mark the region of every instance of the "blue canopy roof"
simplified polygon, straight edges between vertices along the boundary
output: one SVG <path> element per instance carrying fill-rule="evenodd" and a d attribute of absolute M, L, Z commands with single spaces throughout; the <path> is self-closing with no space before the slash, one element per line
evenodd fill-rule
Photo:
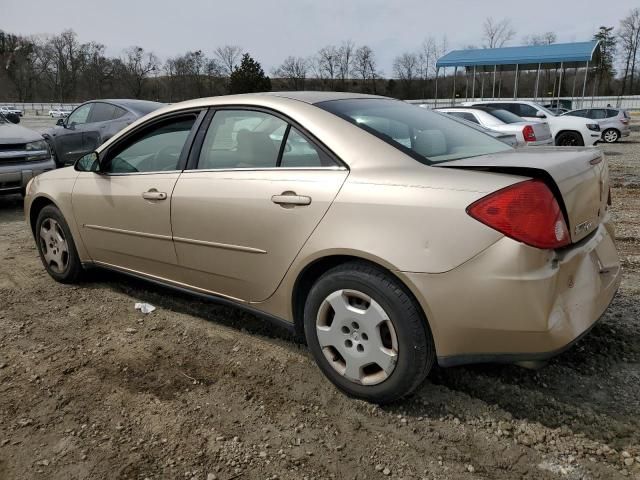
<path fill-rule="evenodd" d="M 600 41 L 590 41 L 588 42 L 580 42 L 533 46 L 508 47 L 489 49 L 454 50 L 437 60 L 437 67 L 459 67 L 505 65 L 533 65 L 565 62 L 565 64 L 592 61 Z"/>

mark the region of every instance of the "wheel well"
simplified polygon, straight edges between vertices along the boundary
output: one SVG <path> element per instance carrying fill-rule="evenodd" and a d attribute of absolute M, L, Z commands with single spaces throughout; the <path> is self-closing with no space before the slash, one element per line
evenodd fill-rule
<path fill-rule="evenodd" d="M 349 255 L 333 255 L 318 259 L 303 269 L 296 280 L 293 290 L 292 301 L 292 307 L 295 331 L 296 336 L 304 342 L 304 305 L 308 294 L 315 282 L 325 273 L 336 266 L 353 261 L 370 264 L 372 266 L 381 270 L 397 279 L 400 284 L 419 310 L 427 327 L 430 328 L 426 315 L 421 305 L 411 290 L 405 285 L 403 281 L 387 268 L 375 262 L 360 257 Z"/>
<path fill-rule="evenodd" d="M 609 127 L 605 129 L 602 133 L 603 133 L 609 130 L 612 130 L 617 132 L 619 136 L 621 135 L 621 131 L 618 129 L 614 127 Z"/>
<path fill-rule="evenodd" d="M 45 197 L 38 197 L 33 200 L 31 205 L 29 217 L 30 224 L 32 232 L 35 236 L 36 221 L 40 212 L 45 206 L 50 205 L 55 205 L 53 201 Z"/>

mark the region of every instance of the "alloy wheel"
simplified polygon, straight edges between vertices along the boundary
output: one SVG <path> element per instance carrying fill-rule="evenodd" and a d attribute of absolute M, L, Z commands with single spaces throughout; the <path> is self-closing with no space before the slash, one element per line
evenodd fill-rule
<path fill-rule="evenodd" d="M 615 143 L 618 139 L 618 133 L 614 130 L 608 130 L 604 132 L 603 137 L 604 141 L 608 143 Z"/>
<path fill-rule="evenodd" d="M 55 220 L 51 218 L 47 218 L 42 221 L 39 233 L 39 239 L 43 257 L 51 270 L 57 273 L 63 273 L 66 269 L 69 262 L 69 248 L 62 229 L 59 223 Z"/>
<path fill-rule="evenodd" d="M 398 356 L 398 341 L 393 324 L 384 309 L 374 299 L 360 291 L 343 289 L 333 292 L 325 298 L 320 306 L 316 319 L 316 332 L 319 344 L 325 357 L 334 370 L 354 383 L 365 385 L 373 385 L 381 383 L 389 377 L 395 369 Z"/>

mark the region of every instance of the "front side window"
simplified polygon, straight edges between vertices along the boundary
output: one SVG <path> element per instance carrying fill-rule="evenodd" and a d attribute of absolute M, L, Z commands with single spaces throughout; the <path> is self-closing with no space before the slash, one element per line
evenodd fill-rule
<path fill-rule="evenodd" d="M 273 168 L 277 165 L 284 134 L 288 124 L 276 116 L 263 112 L 243 110 L 221 110 L 216 112 L 207 131 L 201 150 L 197 168 L 202 169 L 262 168 Z"/>
<path fill-rule="evenodd" d="M 587 115 L 588 110 L 581 109 L 583 110 L 577 110 L 569 112 L 565 115 L 581 117 L 586 117 Z"/>
<path fill-rule="evenodd" d="M 522 122 L 522 118 L 518 116 L 507 110 L 501 109 L 493 109 L 487 112 L 487 113 L 501 122 L 507 124 L 519 123 Z"/>
<path fill-rule="evenodd" d="M 451 118 L 400 101 L 388 99 L 347 99 L 322 102 L 315 105 L 350 122 L 411 156 L 422 163 L 430 164 L 511 150 L 511 147 L 484 133 Z"/>
<path fill-rule="evenodd" d="M 596 119 L 602 119 L 606 118 L 606 110 L 602 109 L 591 109 L 590 111 L 589 118 Z"/>
<path fill-rule="evenodd" d="M 150 127 L 116 150 L 106 168 L 107 173 L 134 173 L 172 171 L 178 170 L 180 157 L 196 118 L 196 114 L 175 118 Z"/>
<path fill-rule="evenodd" d="M 527 104 L 517 104 L 517 106 L 519 110 L 519 116 L 524 117 L 536 117 L 536 115 L 538 111 L 537 109 Z"/>
<path fill-rule="evenodd" d="M 87 123 L 90 111 L 93 105 L 94 104 L 86 104 L 76 109 L 68 118 L 68 125 L 78 125 Z"/>

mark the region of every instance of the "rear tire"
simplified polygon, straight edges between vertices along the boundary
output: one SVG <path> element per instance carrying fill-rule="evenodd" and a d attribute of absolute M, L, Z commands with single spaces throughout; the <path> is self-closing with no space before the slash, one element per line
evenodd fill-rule
<path fill-rule="evenodd" d="M 337 266 L 320 277 L 311 289 L 305 303 L 304 314 L 304 327 L 306 340 L 311 352 L 319 367 L 329 380 L 347 395 L 375 403 L 386 404 L 397 400 L 411 393 L 423 382 L 435 362 L 435 350 L 431 332 L 420 308 L 399 280 L 381 269 L 367 263 L 356 261 Z"/>
<path fill-rule="evenodd" d="M 582 137 L 579 133 L 575 132 L 561 132 L 556 138 L 555 142 L 556 146 L 584 146 L 584 142 Z"/>
<path fill-rule="evenodd" d="M 40 212 L 36 221 L 35 236 L 37 247 L 43 264 L 49 275 L 57 281 L 63 283 L 74 283 L 81 279 L 84 272 L 68 225 L 59 209 L 52 205 L 47 205 Z"/>
<path fill-rule="evenodd" d="M 613 143 L 617 142 L 620 138 L 620 134 L 616 129 L 612 128 L 605 130 L 602 135 L 602 140 L 606 143 Z"/>

